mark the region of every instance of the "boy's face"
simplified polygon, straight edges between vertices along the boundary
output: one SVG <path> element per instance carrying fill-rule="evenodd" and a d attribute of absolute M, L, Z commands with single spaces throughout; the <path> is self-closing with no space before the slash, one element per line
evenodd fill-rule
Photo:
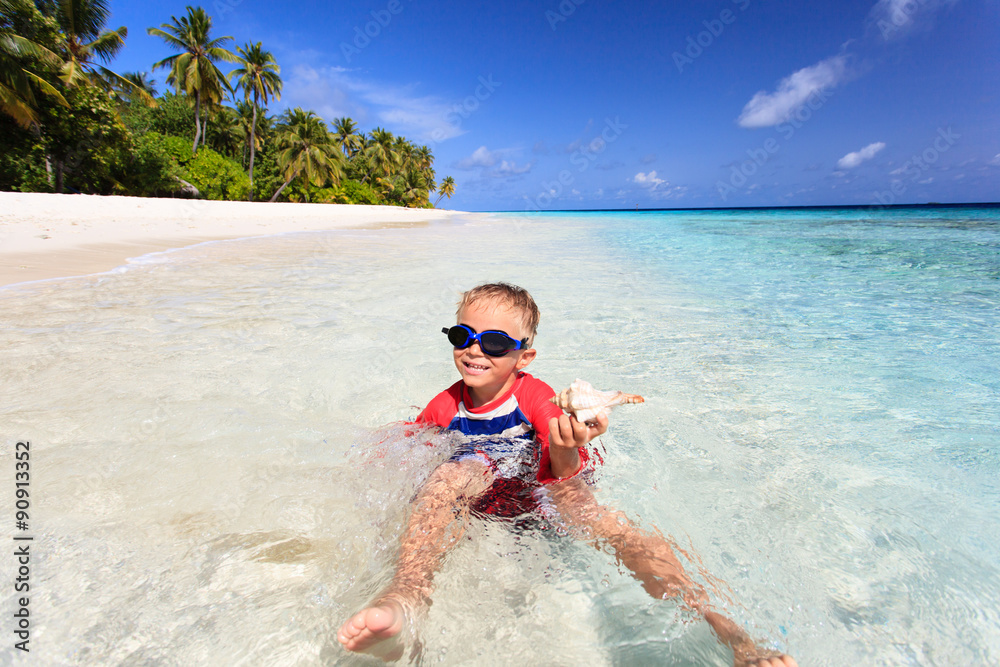
<path fill-rule="evenodd" d="M 454 349 L 454 362 L 468 388 L 477 408 L 499 397 L 513 386 L 518 371 L 526 367 L 535 357 L 536 351 L 532 349 L 511 351 L 502 357 L 495 357 L 484 354 L 477 342 L 464 349 Z M 502 305 L 482 302 L 468 304 L 459 314 L 459 323 L 469 327 L 478 333 L 490 330 L 501 331 L 518 341 L 529 336 L 529 332 L 523 330 L 520 320 L 514 311 Z"/>

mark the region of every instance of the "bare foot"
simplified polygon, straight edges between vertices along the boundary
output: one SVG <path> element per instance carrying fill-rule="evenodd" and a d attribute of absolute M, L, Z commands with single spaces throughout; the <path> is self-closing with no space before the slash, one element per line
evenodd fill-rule
<path fill-rule="evenodd" d="M 797 662 L 790 656 L 758 646 L 750 637 L 731 620 L 715 612 L 707 611 L 704 618 L 713 628 L 720 639 L 732 648 L 734 656 L 734 667 L 798 667 Z"/>
<path fill-rule="evenodd" d="M 357 613 L 342 625 L 337 634 L 338 641 L 349 651 L 369 653 L 386 661 L 396 660 L 402 656 L 404 648 L 400 635 L 404 625 L 405 613 L 402 606 L 392 599 L 383 599 L 375 606 L 369 607 Z"/>
<path fill-rule="evenodd" d="M 762 657 L 752 658 L 748 661 L 744 661 L 734 656 L 734 667 L 798 667 L 796 661 L 790 656 L 782 654 L 774 654 L 774 657 Z"/>
<path fill-rule="evenodd" d="M 748 641 L 738 643 L 732 646 L 734 657 L 734 667 L 798 667 L 797 662 L 790 656 L 768 649 L 762 648 Z"/>

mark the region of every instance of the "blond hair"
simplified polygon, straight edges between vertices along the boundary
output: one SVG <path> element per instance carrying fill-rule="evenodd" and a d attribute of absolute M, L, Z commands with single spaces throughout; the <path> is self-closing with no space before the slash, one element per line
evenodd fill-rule
<path fill-rule="evenodd" d="M 511 284 L 500 282 L 480 285 L 471 289 L 463 294 L 458 304 L 457 314 L 459 318 L 463 309 L 472 304 L 484 302 L 495 305 L 507 307 L 516 313 L 529 337 L 529 345 L 536 334 L 540 316 L 539 310 L 535 302 L 527 290 Z"/>

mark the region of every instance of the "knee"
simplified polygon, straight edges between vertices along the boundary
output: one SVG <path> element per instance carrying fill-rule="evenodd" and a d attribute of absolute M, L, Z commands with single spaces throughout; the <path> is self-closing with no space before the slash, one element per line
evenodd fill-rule
<path fill-rule="evenodd" d="M 477 458 L 470 457 L 459 461 L 449 461 L 444 463 L 435 471 L 434 476 L 437 481 L 453 489 L 485 489 L 492 481 L 492 472 L 485 462 Z"/>

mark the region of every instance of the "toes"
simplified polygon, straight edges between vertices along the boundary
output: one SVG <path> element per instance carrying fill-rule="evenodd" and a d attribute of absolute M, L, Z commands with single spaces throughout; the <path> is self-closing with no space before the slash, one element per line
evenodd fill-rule
<path fill-rule="evenodd" d="M 369 610 L 366 609 L 356 614 L 343 624 L 337 634 L 337 638 L 340 643 L 348 647 L 363 634 L 368 627 L 366 623 L 367 614 Z"/>
<path fill-rule="evenodd" d="M 378 607 L 369 607 L 356 614 L 341 626 L 337 634 L 337 639 L 346 650 L 365 652 L 388 659 L 402 648 L 398 646 L 398 635 L 402 629 L 403 621 L 403 611 L 398 604 L 390 602 Z"/>
<path fill-rule="evenodd" d="M 781 655 L 781 656 L 769 658 L 764 658 L 752 663 L 751 664 L 757 667 L 798 667 L 797 663 L 791 656 Z"/>

